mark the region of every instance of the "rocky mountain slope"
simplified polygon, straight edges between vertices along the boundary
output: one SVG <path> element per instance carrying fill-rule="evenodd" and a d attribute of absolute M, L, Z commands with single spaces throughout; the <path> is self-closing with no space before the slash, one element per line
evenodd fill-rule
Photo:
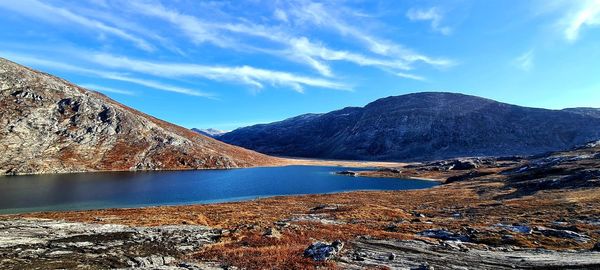
<path fill-rule="evenodd" d="M 24 67 L 4 59 L 0 58 L 0 174 L 60 173 L 65 172 L 131 170 L 164 170 L 243 167 L 270 164 L 278 160 L 261 154 L 217 141 L 189 130 L 152 117 L 118 103 L 99 93 L 86 90 L 59 78 Z"/>
<path fill-rule="evenodd" d="M 213 138 L 218 137 L 228 132 L 226 131 L 220 130 L 212 128 L 204 129 L 192 128 L 191 130 L 200 134 L 211 137 Z"/>
<path fill-rule="evenodd" d="M 308 114 L 269 124 L 264 124 L 241 128 L 220 136 L 219 140 L 268 154 L 320 158 L 380 160 L 428 160 L 469 156 L 523 155 L 570 148 L 575 145 L 600 138 L 600 118 L 594 116 L 594 109 L 551 110 L 522 107 L 477 97 L 451 93 L 427 92 L 382 98 L 363 107 L 350 107 L 324 114 Z"/>

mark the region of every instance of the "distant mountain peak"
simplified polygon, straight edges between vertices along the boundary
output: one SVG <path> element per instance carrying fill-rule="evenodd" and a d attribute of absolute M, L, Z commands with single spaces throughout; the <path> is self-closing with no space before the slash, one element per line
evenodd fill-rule
<path fill-rule="evenodd" d="M 191 130 L 200 134 L 211 137 L 217 137 L 222 135 L 228 132 L 228 131 L 219 130 L 219 129 L 210 128 L 204 129 L 192 128 Z"/>

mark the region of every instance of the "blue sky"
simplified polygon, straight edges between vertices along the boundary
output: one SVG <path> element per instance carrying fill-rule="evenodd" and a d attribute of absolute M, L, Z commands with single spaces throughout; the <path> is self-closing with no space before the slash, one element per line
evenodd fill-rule
<path fill-rule="evenodd" d="M 543 0 L 367 1 L 282 1 L 268 0 L 230 1 L 190 1 L 21 0 L 0 2 L 0 56 L 57 75 L 87 88 L 103 92 L 118 101 L 154 116 L 188 127 L 230 129 L 257 123 L 274 121 L 309 112 L 325 112 L 348 106 L 361 106 L 381 97 L 424 91 L 448 91 L 477 95 L 519 105 L 557 109 L 577 106 L 600 107 L 600 0 Z"/>

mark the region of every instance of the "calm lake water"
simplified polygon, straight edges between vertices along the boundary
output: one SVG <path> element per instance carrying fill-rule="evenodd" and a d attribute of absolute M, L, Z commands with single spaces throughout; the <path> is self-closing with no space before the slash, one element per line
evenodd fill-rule
<path fill-rule="evenodd" d="M 169 205 L 239 201 L 271 196 L 327 193 L 360 190 L 403 190 L 428 188 L 438 184 L 434 182 L 421 180 L 406 180 L 387 178 L 349 177 L 332 174 L 348 168 L 340 167 L 289 166 L 283 167 L 222 170 L 145 172 L 123 172 L 67 174 L 0 177 L 0 214 L 40 211 L 73 210 Z"/>

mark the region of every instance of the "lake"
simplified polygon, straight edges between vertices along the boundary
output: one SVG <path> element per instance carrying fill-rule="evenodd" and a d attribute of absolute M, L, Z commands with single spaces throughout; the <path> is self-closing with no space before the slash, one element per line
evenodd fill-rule
<path fill-rule="evenodd" d="M 247 200 L 271 196 L 286 195 L 316 194 L 364 190 L 398 190 L 421 189 L 432 187 L 439 183 L 431 181 L 407 179 L 352 177 L 335 175 L 334 172 L 349 169 L 340 167 L 298 166 L 255 168 L 223 170 L 169 171 L 135 172 L 115 172 L 14 176 L 0 177 L 0 214 L 42 211 L 76 210 L 188 204 L 225 202 Z M 361 169 L 351 168 L 355 171 Z"/>

